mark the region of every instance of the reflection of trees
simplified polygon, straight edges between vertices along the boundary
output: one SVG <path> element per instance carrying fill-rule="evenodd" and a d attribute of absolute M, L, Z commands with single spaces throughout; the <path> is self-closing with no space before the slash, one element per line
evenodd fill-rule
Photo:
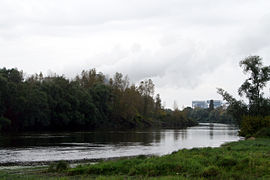
<path fill-rule="evenodd" d="M 181 129 L 181 136 L 182 140 L 187 139 L 187 129 L 183 129 L 182 131 Z"/>
<path fill-rule="evenodd" d="M 187 139 L 187 129 L 176 130 L 176 128 L 173 133 L 175 134 L 173 134 L 174 136 L 174 141 L 180 140 L 179 139 L 180 134 L 181 136 L 181 138 L 182 140 Z"/>
<path fill-rule="evenodd" d="M 210 130 L 209 131 L 210 139 L 213 139 L 214 133 L 213 132 L 214 128 L 214 124 L 210 124 L 209 128 Z"/>
<path fill-rule="evenodd" d="M 174 139 L 175 141 L 178 140 L 179 136 L 179 131 L 175 129 L 174 130 Z"/>
<path fill-rule="evenodd" d="M 154 137 L 153 142 L 158 143 L 159 143 L 161 139 L 161 135 L 160 131 L 155 131 L 154 133 Z"/>
<path fill-rule="evenodd" d="M 1 147 L 17 147 L 40 146 L 71 146 L 70 142 L 71 143 L 82 143 L 105 144 L 115 144 L 115 145 L 119 144 L 123 145 L 133 143 L 139 143 L 142 145 L 149 145 L 154 142 L 159 144 L 161 138 L 165 139 L 165 134 L 159 130 L 151 130 L 147 131 L 106 131 L 108 132 L 102 131 L 87 132 L 67 133 L 69 134 L 62 133 L 56 134 L 58 133 L 49 133 L 45 135 L 41 134 L 32 134 L 26 135 L 22 134 L 20 135 L 0 136 L 0 143 Z"/>
<path fill-rule="evenodd" d="M 101 132 L 89 134 L 89 136 L 87 136 L 87 141 L 90 142 L 98 143 L 115 144 L 120 144 L 120 142 L 123 146 L 126 143 L 133 143 L 138 142 L 142 144 L 143 145 L 148 145 L 154 141 L 158 141 L 160 138 L 160 132 L 144 131 L 143 132 L 139 131 L 112 131 L 110 132 Z"/>

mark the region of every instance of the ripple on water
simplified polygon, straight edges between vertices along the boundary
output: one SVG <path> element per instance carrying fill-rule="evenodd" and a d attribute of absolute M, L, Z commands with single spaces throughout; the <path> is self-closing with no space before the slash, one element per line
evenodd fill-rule
<path fill-rule="evenodd" d="M 236 141 L 241 138 L 237 135 L 238 129 L 234 126 L 219 124 L 201 124 L 198 126 L 192 127 L 185 129 L 158 129 L 141 131 L 116 131 L 102 132 L 98 131 L 86 132 L 81 132 L 58 134 L 51 134 L 47 133 L 31 135 L 24 134 L 13 137 L 3 137 L 8 144 L 3 146 L 0 150 L 0 163 L 32 162 L 66 160 L 72 160 L 95 159 L 127 156 L 142 155 L 140 154 L 148 155 L 152 154 L 157 155 L 164 155 L 183 148 L 204 147 L 217 147 L 226 142 Z M 17 142 L 21 143 L 18 146 Z"/>

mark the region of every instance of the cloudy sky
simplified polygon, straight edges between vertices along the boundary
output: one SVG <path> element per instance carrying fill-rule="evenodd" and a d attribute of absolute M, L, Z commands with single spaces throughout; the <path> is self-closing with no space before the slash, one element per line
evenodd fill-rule
<path fill-rule="evenodd" d="M 112 75 L 116 72 L 127 74 L 132 82 L 137 83 L 141 80 L 151 78 L 156 86 L 155 92 L 160 94 L 167 107 L 172 107 L 174 99 L 180 108 L 191 105 L 191 100 L 222 99 L 216 92 L 216 87 L 221 87 L 235 95 L 238 88 L 245 78 L 238 64 L 240 60 L 250 55 L 259 55 L 263 57 L 265 66 L 270 64 L 270 0 L 146 0 L 0 0 L 0 66 L 10 68 L 15 67 L 29 74 L 37 73 L 41 71 L 46 74 L 53 72 L 63 74 L 67 77 L 73 77 L 84 69 L 90 69 L 95 68 L 107 75 Z"/>

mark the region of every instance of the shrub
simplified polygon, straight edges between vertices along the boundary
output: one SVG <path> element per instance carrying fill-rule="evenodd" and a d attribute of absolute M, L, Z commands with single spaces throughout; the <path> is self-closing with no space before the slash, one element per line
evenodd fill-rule
<path fill-rule="evenodd" d="M 214 177 L 218 175 L 219 173 L 219 171 L 218 167 L 214 166 L 208 166 L 210 167 L 205 168 L 202 173 L 202 176 L 205 177 Z"/>
<path fill-rule="evenodd" d="M 11 125 L 11 121 L 8 119 L 2 116 L 0 118 L 0 131 L 2 129 L 6 129 L 7 128 Z"/>
<path fill-rule="evenodd" d="M 237 161 L 231 157 L 225 157 L 221 159 L 220 159 L 218 163 L 219 166 L 226 167 L 231 167 L 236 165 L 237 163 Z"/>
<path fill-rule="evenodd" d="M 53 164 L 50 164 L 47 171 L 50 172 L 55 172 L 56 171 L 55 164 L 56 163 L 51 163 Z"/>
<path fill-rule="evenodd" d="M 270 127 L 270 116 L 264 116 L 266 117 L 258 116 L 243 116 L 242 121 L 240 132 L 241 137 L 242 136 L 245 136 L 254 134 L 262 128 L 265 127 Z"/>
<path fill-rule="evenodd" d="M 60 162 L 50 164 L 50 166 L 48 168 L 48 172 L 60 172 L 68 169 L 69 168 L 69 164 L 65 161 L 58 161 Z"/>
<path fill-rule="evenodd" d="M 59 161 L 56 165 L 56 170 L 59 171 L 67 170 L 69 168 L 69 164 L 65 161 Z"/>
<path fill-rule="evenodd" d="M 256 132 L 254 136 L 257 137 L 270 137 L 270 127 L 265 127 L 267 128 L 264 128 L 260 129 L 257 133 Z"/>
<path fill-rule="evenodd" d="M 141 159 L 142 159 L 142 160 L 147 158 L 147 156 L 145 155 L 140 155 L 136 158 Z"/>

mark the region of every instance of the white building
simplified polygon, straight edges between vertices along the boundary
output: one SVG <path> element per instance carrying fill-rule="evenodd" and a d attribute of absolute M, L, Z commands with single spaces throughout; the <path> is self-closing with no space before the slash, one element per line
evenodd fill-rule
<path fill-rule="evenodd" d="M 194 100 L 196 101 L 192 101 L 192 108 L 196 108 L 197 107 L 202 108 L 206 109 L 204 108 L 209 108 L 210 102 L 212 100 L 202 101 Z M 214 108 L 216 108 L 222 106 L 223 104 L 221 100 L 213 100 Z"/>

